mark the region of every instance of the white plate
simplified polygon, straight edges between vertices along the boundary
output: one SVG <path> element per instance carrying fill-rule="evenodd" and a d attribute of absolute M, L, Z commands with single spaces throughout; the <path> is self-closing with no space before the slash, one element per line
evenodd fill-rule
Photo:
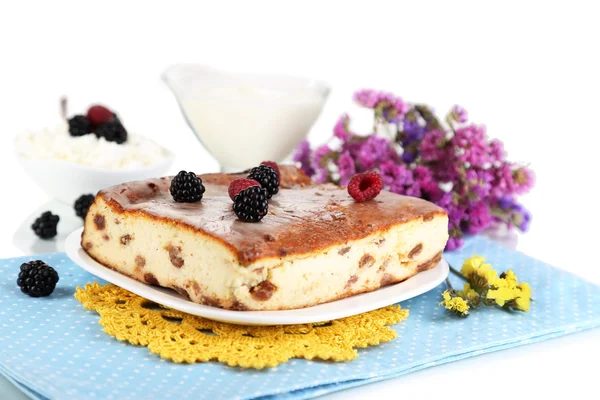
<path fill-rule="evenodd" d="M 67 239 L 65 245 L 67 255 L 76 263 L 87 271 L 105 280 L 136 294 L 159 304 L 191 314 L 214 320 L 237 324 L 254 325 L 280 325 L 310 323 L 328 321 L 366 312 L 409 299 L 424 293 L 434 288 L 444 281 L 449 272 L 448 264 L 443 260 L 432 269 L 422 272 L 407 280 L 397 284 L 388 286 L 372 292 L 360 294 L 343 299 L 311 307 L 293 310 L 275 311 L 234 311 L 193 303 L 172 290 L 145 284 L 109 269 L 92 259 L 80 246 L 82 227 L 71 233 Z"/>

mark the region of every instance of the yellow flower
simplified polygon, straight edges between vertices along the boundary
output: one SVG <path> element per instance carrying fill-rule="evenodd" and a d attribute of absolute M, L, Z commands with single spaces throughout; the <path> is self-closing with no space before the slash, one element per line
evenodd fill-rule
<path fill-rule="evenodd" d="M 528 283 L 524 282 L 517 286 L 526 297 L 531 297 L 532 291 L 532 290 Z"/>
<path fill-rule="evenodd" d="M 479 301 L 479 295 L 476 291 L 472 289 L 469 283 L 465 283 L 463 289 L 464 290 L 459 290 L 457 293 L 458 296 L 466 300 L 467 302 L 471 304 L 478 303 Z"/>
<path fill-rule="evenodd" d="M 506 305 L 512 309 L 528 312 L 530 308 L 530 299 L 532 291 L 530 286 L 525 281 L 518 285 L 518 280 L 515 274 L 512 270 L 508 270 L 502 277 L 497 279 L 492 283 L 492 287 L 488 292 L 486 297 L 495 301 L 498 305 L 502 306 Z"/>
<path fill-rule="evenodd" d="M 477 255 L 475 255 L 465 260 L 462 267 L 461 272 L 465 277 L 469 276 L 474 270 L 478 268 L 485 263 L 485 258 Z"/>
<path fill-rule="evenodd" d="M 506 282 L 508 287 L 511 288 L 516 288 L 518 284 L 518 281 L 516 275 L 512 270 L 508 270 L 504 275 L 504 279 Z"/>
<path fill-rule="evenodd" d="M 519 297 L 515 299 L 515 304 L 514 309 L 525 312 L 529 312 L 530 308 L 530 297 Z"/>
<path fill-rule="evenodd" d="M 442 293 L 443 301 L 438 304 L 443 305 L 446 309 L 458 315 L 463 316 L 467 316 L 470 308 L 466 300 L 460 297 L 454 296 L 447 290 Z"/>
<path fill-rule="evenodd" d="M 485 258 L 477 255 L 465 260 L 461 270 L 462 275 L 470 282 L 473 287 L 478 288 L 483 288 L 494 282 L 497 278 L 497 272 L 493 270 L 491 264 L 485 263 Z"/>
<path fill-rule="evenodd" d="M 511 289 L 507 287 L 500 287 L 497 289 L 490 289 L 487 293 L 487 298 L 494 300 L 500 306 L 504 306 L 504 304 L 510 301 L 515 299 L 516 297 L 515 289 Z"/>
<path fill-rule="evenodd" d="M 519 292 L 518 296 L 515 300 L 515 309 L 521 311 L 528 312 L 530 309 L 531 296 L 532 292 L 531 288 L 526 282 L 522 282 L 521 284 L 516 287 Z"/>

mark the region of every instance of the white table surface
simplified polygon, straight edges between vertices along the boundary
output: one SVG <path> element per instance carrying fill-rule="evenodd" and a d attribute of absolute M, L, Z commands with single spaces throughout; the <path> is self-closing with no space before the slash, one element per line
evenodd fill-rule
<path fill-rule="evenodd" d="M 598 173 L 600 62 L 595 51 L 600 32 L 592 2 L 577 5 L 506 1 L 493 6 L 483 2 L 369 2 L 340 4 L 308 1 L 292 6 L 286 2 L 210 3 L 210 8 L 200 2 L 157 6 L 145 1 L 142 11 L 137 3 L 104 1 L 101 6 L 55 1 L 31 5 L 22 1 L 0 6 L 0 37 L 4 37 L 0 70 L 0 113 L 3 122 L 0 137 L 0 257 L 22 256 L 21 246 L 12 244 L 13 235 L 26 217 L 49 200 L 21 171 L 12 156 L 12 141 L 16 132 L 57 123 L 58 96 L 69 94 L 72 109 L 81 111 L 88 103 L 103 102 L 115 108 L 131 130 L 144 133 L 178 153 L 173 170 L 215 171 L 218 166 L 189 132 L 171 96 L 158 78 L 165 65 L 178 62 L 204 62 L 232 70 L 271 71 L 318 77 L 331 83 L 334 89 L 324 111 L 309 136 L 314 143 L 324 142 L 339 114 L 347 110 L 362 117 L 353 121 L 357 130 L 370 126 L 366 114 L 357 114 L 349 99 L 353 90 L 363 86 L 391 90 L 412 101 L 427 102 L 444 111 L 456 102 L 468 109 L 473 120 L 486 124 L 490 135 L 502 139 L 512 159 L 531 163 L 539 178 L 535 190 L 522 200 L 534 215 L 531 230 L 518 238 L 517 249 L 600 284 L 600 263 L 598 259 Z M 474 397 L 497 398 L 541 398 L 557 395 L 586 393 L 588 398 L 598 398 L 597 362 L 600 358 L 600 328 L 536 344 L 480 356 L 331 395 L 329 399 Z M 0 400 L 26 398 L 0 378 Z M 84 15 L 88 13 L 123 29 L 92 29 Z M 86 51 L 106 51 L 98 56 L 86 56 Z"/>

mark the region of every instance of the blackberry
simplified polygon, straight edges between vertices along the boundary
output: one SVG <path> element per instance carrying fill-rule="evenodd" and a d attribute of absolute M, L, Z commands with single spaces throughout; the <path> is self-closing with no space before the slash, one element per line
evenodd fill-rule
<path fill-rule="evenodd" d="M 43 213 L 37 218 L 31 227 L 37 236 L 43 239 L 49 239 L 55 237 L 57 234 L 57 226 L 60 219 L 58 215 L 54 215 L 49 211 Z"/>
<path fill-rule="evenodd" d="M 96 126 L 95 133 L 98 138 L 103 137 L 110 142 L 116 142 L 117 144 L 121 144 L 127 141 L 128 134 L 126 130 L 122 124 L 117 118 Z"/>
<path fill-rule="evenodd" d="M 259 186 L 252 186 L 239 192 L 234 199 L 233 210 L 240 220 L 247 222 L 258 222 L 268 213 L 268 202 L 267 200 L 268 196 L 266 190 Z"/>
<path fill-rule="evenodd" d="M 274 195 L 278 193 L 279 189 L 279 176 L 275 170 L 271 167 L 266 165 L 260 165 L 260 166 L 252 168 L 248 176 L 248 179 L 252 179 L 257 181 L 265 189 L 267 194 L 267 198 L 270 199 Z"/>
<path fill-rule="evenodd" d="M 22 292 L 32 297 L 42 297 L 49 296 L 54 290 L 59 279 L 57 272 L 50 266 L 40 260 L 39 260 L 21 264 L 20 271 L 18 276 L 17 283 Z"/>
<path fill-rule="evenodd" d="M 170 192 L 174 200 L 177 202 L 191 203 L 200 201 L 205 191 L 205 188 L 200 178 L 196 176 L 196 174 L 192 172 L 181 171 L 172 179 L 170 187 Z"/>
<path fill-rule="evenodd" d="M 89 208 L 93 202 L 96 197 L 92 194 L 84 194 L 79 197 L 74 203 L 74 207 L 76 215 L 84 219 L 85 219 L 87 213 Z"/>
<path fill-rule="evenodd" d="M 69 130 L 69 134 L 76 137 L 81 136 L 92 133 L 92 124 L 86 116 L 80 115 L 76 115 L 68 120 Z"/>

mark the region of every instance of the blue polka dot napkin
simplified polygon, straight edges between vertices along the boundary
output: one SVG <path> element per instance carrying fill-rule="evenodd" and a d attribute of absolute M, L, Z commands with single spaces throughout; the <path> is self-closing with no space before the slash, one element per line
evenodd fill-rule
<path fill-rule="evenodd" d="M 125 344 L 103 333 L 96 313 L 86 310 L 73 297 L 76 287 L 99 280 L 78 267 L 62 253 L 34 257 L 53 265 L 61 275 L 59 285 L 51 297 L 40 299 L 29 298 L 21 293 L 15 284 L 20 264 L 32 257 L 0 260 L 0 372 L 30 397 L 36 399 L 196 399 L 306 399 L 343 389 L 397 376 L 421 369 L 489 352 L 534 342 L 594 327 L 600 326 L 600 288 L 564 271 L 503 247 L 486 239 L 477 237 L 469 241 L 462 250 L 444 255 L 450 264 L 459 267 L 464 259 L 474 254 L 484 255 L 499 270 L 514 269 L 520 279 L 531 283 L 534 300 L 530 313 L 511 313 L 493 308 L 476 309 L 467 319 L 452 318 L 438 304 L 444 284 L 430 292 L 402 303 L 402 307 L 410 309 L 409 319 L 395 326 L 399 337 L 388 343 L 362 350 L 358 359 L 345 363 L 294 360 L 267 371 L 243 370 L 216 363 L 181 365 L 162 360 L 144 348 Z M 456 288 L 462 285 L 460 278 L 451 277 Z"/>

